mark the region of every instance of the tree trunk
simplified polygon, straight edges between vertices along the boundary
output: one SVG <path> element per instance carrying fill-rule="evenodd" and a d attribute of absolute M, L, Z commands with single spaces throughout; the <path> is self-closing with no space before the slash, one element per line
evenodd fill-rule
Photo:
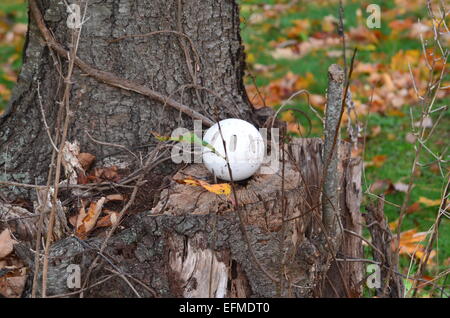
<path fill-rule="evenodd" d="M 111 1 L 89 1 L 77 53 L 80 60 L 96 69 L 133 82 L 179 102 L 213 120 L 233 117 L 249 120 L 251 110 L 243 87 L 244 55 L 240 37 L 238 7 L 234 0 L 186 0 L 126 1 Z M 55 126 L 64 84 L 55 64 L 59 59 L 65 76 L 67 65 L 66 56 L 54 48 L 49 51 L 34 18 L 30 18 L 23 66 L 8 109 L 0 119 L 0 158 L 1 180 L 35 184 L 45 184 L 52 148 L 44 124 L 39 99 L 41 95 L 42 109 L 52 134 Z M 86 76 L 86 70 L 75 67 L 71 80 L 72 84 L 70 109 L 72 113 L 68 136 L 68 141 L 79 140 L 82 151 L 95 154 L 99 162 L 129 165 L 134 158 L 122 151 L 119 156 L 117 148 L 94 143 L 88 136 L 86 131 L 96 140 L 122 145 L 136 152 L 146 152 L 150 143 L 151 130 L 161 134 L 168 134 L 177 127 L 191 128 L 192 121 L 190 117 L 156 99 L 106 84 L 91 76 Z M 37 3 L 46 25 L 60 45 L 68 51 L 72 30 L 67 27 L 68 12 L 64 2 L 44 0 L 30 0 Z M 29 196 L 27 189 L 14 187 L 11 195 Z M 128 37 L 115 42 L 110 41 L 126 36 L 142 35 L 157 31 L 164 31 L 141 37 Z M 217 94 L 223 102 L 210 91 L 192 88 L 192 84 L 205 87 Z M 84 5 L 83 1 L 80 9 L 83 14 Z"/>

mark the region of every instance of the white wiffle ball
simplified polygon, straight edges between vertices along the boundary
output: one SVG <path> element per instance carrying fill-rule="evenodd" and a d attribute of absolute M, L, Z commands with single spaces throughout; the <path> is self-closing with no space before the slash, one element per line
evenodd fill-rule
<path fill-rule="evenodd" d="M 207 130 L 204 136 L 203 140 L 214 147 L 221 156 L 214 153 L 211 149 L 204 147 L 202 157 L 204 164 L 209 171 L 219 178 L 224 180 L 231 181 L 231 179 L 225 158 L 225 151 L 223 145 L 223 140 L 225 142 L 228 158 L 234 181 L 240 181 L 248 178 L 257 172 L 263 162 L 265 151 L 265 146 L 263 138 L 259 131 L 251 124 L 244 120 L 231 118 L 220 121 Z M 222 138 L 219 131 L 219 123 L 222 133 L 223 139 Z"/>

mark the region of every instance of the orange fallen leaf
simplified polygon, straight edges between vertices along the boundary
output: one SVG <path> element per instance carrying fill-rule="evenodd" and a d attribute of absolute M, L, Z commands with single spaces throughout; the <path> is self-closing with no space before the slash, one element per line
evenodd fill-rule
<path fill-rule="evenodd" d="M 416 202 L 414 203 L 406 209 L 406 213 L 409 214 L 411 214 L 419 210 L 420 209 L 420 205 L 419 202 Z"/>
<path fill-rule="evenodd" d="M 0 293 L 3 297 L 10 298 L 20 298 L 23 292 L 27 278 L 27 269 L 22 264 L 20 267 L 16 266 L 10 266 L 13 267 L 8 269 L 7 268 L 8 272 L 0 277 Z M 0 266 L 0 269 L 2 269 L 2 266 Z"/>
<path fill-rule="evenodd" d="M 382 166 L 385 162 L 387 160 L 387 156 L 385 155 L 377 155 L 373 157 L 371 161 L 366 163 L 366 167 L 368 167 L 373 166 L 378 168 Z"/>
<path fill-rule="evenodd" d="M 400 50 L 392 57 L 391 62 L 391 68 L 394 70 L 402 71 L 407 72 L 409 69 L 409 65 L 412 67 L 416 66 L 419 62 L 420 57 L 421 53 L 419 50 L 405 50 L 407 51 Z"/>
<path fill-rule="evenodd" d="M 98 218 L 102 210 L 103 205 L 106 199 L 107 198 L 103 197 L 102 198 L 95 203 L 96 202 L 91 203 L 88 211 L 82 219 L 81 224 L 77 227 L 76 232 L 78 237 L 82 238 L 86 237 L 87 234 L 94 228 Z M 80 213 L 80 218 L 82 215 L 82 213 Z"/>
<path fill-rule="evenodd" d="M 411 229 L 406 231 L 405 231 L 400 234 L 399 253 L 401 254 L 405 254 L 409 256 L 413 256 L 419 259 L 424 259 L 426 252 L 424 244 L 426 240 L 428 233 L 426 232 L 417 232 L 417 229 Z M 431 263 L 432 258 L 436 255 L 436 251 L 432 250 L 429 256 L 429 263 Z M 392 247 L 395 248 L 394 241 Z"/>
<path fill-rule="evenodd" d="M 113 225 L 118 222 L 119 217 L 119 213 L 117 212 L 112 212 L 105 216 L 104 216 L 97 221 L 96 226 L 97 227 L 108 227 Z"/>
<path fill-rule="evenodd" d="M 298 38 L 303 34 L 307 34 L 310 28 L 310 21 L 307 19 L 301 19 L 297 20 L 293 20 L 294 26 L 288 29 L 287 32 L 287 36 L 290 38 Z"/>
<path fill-rule="evenodd" d="M 210 192 L 220 195 L 222 194 L 227 196 L 231 194 L 231 188 L 230 184 L 226 183 L 216 184 L 210 184 L 204 181 L 195 179 L 191 177 L 184 179 L 174 179 L 177 183 L 203 187 L 205 189 Z"/>

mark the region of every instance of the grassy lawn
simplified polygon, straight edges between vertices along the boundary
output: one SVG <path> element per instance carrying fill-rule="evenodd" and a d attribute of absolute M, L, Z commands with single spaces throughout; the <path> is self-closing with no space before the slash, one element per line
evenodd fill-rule
<path fill-rule="evenodd" d="M 26 30 L 26 24 L 28 20 L 25 0 L 9 0 L 0 2 L 0 112 L 4 109 L 11 95 L 11 91 L 15 84 L 22 61 L 22 52 L 24 41 L 24 37 Z"/>
<path fill-rule="evenodd" d="M 411 36 L 410 31 L 418 18 L 426 19 L 428 12 L 415 1 L 370 1 L 380 5 L 382 10 L 380 30 L 361 31 L 368 14 L 360 1 L 347 1 L 345 8 L 345 29 L 348 35 L 347 45 L 350 50 L 358 46 L 356 71 L 358 63 L 370 65 L 370 74 L 355 72 L 352 83 L 353 100 L 370 107 L 355 108 L 361 110 L 359 120 L 366 125 L 364 158 L 366 163 L 364 182 L 365 191 L 375 183 L 374 192 L 378 194 L 385 193 L 387 201 L 393 204 L 384 206 L 389 222 L 395 222 L 399 216 L 399 208 L 393 205 L 401 205 L 405 196 L 404 192 L 392 190 L 392 186 L 397 183 L 408 184 L 415 155 L 415 144 L 406 140 L 420 114 L 419 101 L 405 98 L 401 104 L 390 105 L 391 99 L 396 97 L 395 90 L 384 98 L 383 83 L 374 87 L 375 95 L 380 87 L 380 100 L 377 107 L 371 107 L 369 102 L 373 87 L 362 89 L 371 84 L 366 79 L 376 72 L 382 77 L 387 76 L 398 82 L 410 73 L 402 62 L 406 59 L 419 70 L 423 69 L 422 45 L 418 37 Z M 279 107 L 288 96 L 282 94 L 278 100 L 272 97 L 284 88 L 289 94 L 296 91 L 278 80 L 290 72 L 304 79 L 310 73 L 314 77 L 304 86 L 312 94 L 325 95 L 327 83 L 327 68 L 334 63 L 343 64 L 343 55 L 337 53 L 341 48 L 340 44 L 315 48 L 305 54 L 301 54 L 302 44 L 313 39 L 332 37 L 327 29 L 334 26 L 326 20 L 336 22 L 340 12 L 336 1 L 326 1 L 304 2 L 300 5 L 289 6 L 290 1 L 241 0 L 242 29 L 250 75 L 246 80 L 250 98 L 255 95 L 252 85 L 256 83 L 263 96 L 275 107 Z M 418 232 L 429 230 L 434 223 L 438 209 L 436 202 L 440 197 L 448 177 L 448 164 L 442 164 L 442 174 L 436 163 L 419 167 L 411 195 L 409 212 L 402 225 L 402 231 L 414 229 Z M 448 218 L 444 218 L 440 227 L 438 243 L 435 248 L 438 253 L 428 273 L 430 276 L 448 268 L 450 253 L 450 231 Z M 450 114 L 447 110 L 426 146 L 440 156 L 448 145 Z M 293 105 L 304 111 L 313 118 L 303 97 L 295 98 Z M 435 160 L 429 152 L 423 149 L 418 161 L 423 164 L 431 163 Z M 407 273 L 411 257 L 401 255 L 402 272 Z M 436 105 L 449 105 L 450 98 L 448 92 L 436 100 Z M 321 122 L 313 119 L 313 135 L 321 135 Z M 434 206 L 423 205 L 423 198 L 434 201 Z M 445 74 L 444 81 L 449 81 L 449 74 Z M 421 296 L 430 296 L 425 289 Z M 442 159 L 449 160 L 446 151 Z M 368 201 L 371 196 L 365 195 L 364 202 Z M 285 50 L 285 46 L 292 48 L 292 52 Z M 374 165 L 374 158 L 382 159 Z M 410 108 L 414 119 L 409 118 Z M 277 56 L 278 51 L 283 53 L 282 57 Z M 412 266 L 412 274 L 417 267 Z M 300 54 L 295 56 L 300 47 Z M 437 116 L 432 116 L 433 123 Z M 336 25 L 333 30 L 336 35 Z M 319 106 L 319 112 L 324 108 Z"/>
<path fill-rule="evenodd" d="M 427 23 L 427 13 L 421 1 L 413 0 L 369 1 L 381 5 L 381 29 L 369 29 L 364 25 L 369 14 L 361 1 L 345 1 L 345 31 L 347 35 L 347 61 L 355 47 L 359 49 L 351 89 L 358 121 L 365 127 L 361 137 L 365 142 L 364 159 L 366 163 L 364 182 L 365 191 L 375 184 L 382 184 L 388 188 L 379 187 L 372 192 L 386 194 L 386 199 L 394 205 L 388 205 L 385 209 L 389 222 L 395 222 L 399 216 L 399 208 L 394 206 L 402 204 L 405 194 L 401 191 L 391 189 L 395 183 L 408 184 L 415 155 L 415 143 L 411 143 L 409 134 L 420 115 L 420 106 L 411 86 L 409 64 L 420 88 L 426 84 L 426 70 L 422 47 L 416 28 L 418 19 Z M 322 114 L 327 83 L 327 68 L 334 63 L 343 64 L 342 46 L 337 31 L 339 12 L 337 1 L 300 1 L 292 6 L 293 1 L 271 0 L 239 0 L 241 7 L 241 22 L 242 36 L 246 49 L 248 69 L 246 83 L 249 96 L 258 108 L 267 102 L 268 106 L 279 107 L 292 93 L 306 88 L 314 99 L 313 107 Z M 420 167 L 414 181 L 414 186 L 409 204 L 411 208 L 402 225 L 402 231 L 414 229 L 418 232 L 428 231 L 434 222 L 438 209 L 436 202 L 440 197 L 449 173 L 448 163 L 443 163 L 440 167 L 434 163 L 435 159 L 425 148 L 419 157 Z M 24 32 L 20 25 L 27 23 L 26 1 L 21 0 L 0 1 L 0 112 L 5 108 L 21 64 L 21 52 L 24 41 Z M 432 277 L 450 266 L 450 230 L 448 218 L 444 218 L 441 225 L 433 264 L 426 274 Z M 442 116 L 434 134 L 426 144 L 429 149 L 448 161 L 447 146 L 450 139 L 450 113 L 448 109 Z M 302 110 L 312 119 L 312 136 L 320 136 L 322 132 L 320 121 L 309 108 L 303 95 L 293 99 L 293 106 Z M 450 93 L 448 88 L 435 101 L 438 106 L 449 105 Z M 411 257 L 401 255 L 402 272 L 407 273 Z M 295 114 L 301 122 L 300 126 L 293 125 L 292 132 L 301 131 L 308 122 Z M 447 64 L 447 70 L 443 82 L 450 83 Z M 438 119 L 439 112 L 430 116 L 433 123 Z M 423 289 L 420 295 L 431 296 L 428 289 Z M 261 92 L 262 98 L 256 97 L 256 86 Z M 365 203 L 371 197 L 366 194 Z M 370 103 L 372 93 L 374 102 Z"/>

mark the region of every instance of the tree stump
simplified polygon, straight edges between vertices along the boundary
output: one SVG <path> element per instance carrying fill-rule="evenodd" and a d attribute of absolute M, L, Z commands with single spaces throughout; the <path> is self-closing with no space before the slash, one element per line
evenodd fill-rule
<path fill-rule="evenodd" d="M 131 216 L 125 220 L 124 230 L 113 237 L 102 256 L 104 262 L 93 271 L 89 285 L 95 285 L 84 292 L 84 297 L 208 297 L 312 297 L 331 294 L 323 290 L 332 260 L 321 222 L 321 199 L 320 180 L 322 172 L 322 139 L 295 139 L 287 149 L 290 159 L 284 163 L 284 192 L 281 185 L 282 170 L 272 175 L 255 175 L 247 181 L 236 184 L 237 195 L 249 240 L 247 243 L 241 229 L 241 224 L 229 198 L 208 192 L 201 188 L 172 182 L 167 189 L 161 192 L 159 201 L 151 211 Z M 66 294 L 71 291 L 67 288 L 67 265 L 80 264 L 83 278 L 103 239 L 95 238 L 82 241 L 73 236 L 55 243 L 51 248 L 48 289 L 48 295 Z M 360 196 L 360 172 L 352 162 L 348 144 L 341 143 L 339 161 L 345 177 L 341 182 L 343 186 L 336 190 L 341 202 L 341 217 L 350 214 L 354 217 L 359 214 L 359 202 L 353 199 Z M 184 178 L 188 175 L 200 179 L 212 178 L 203 166 L 194 164 L 178 171 L 173 179 Z M 344 238 L 340 253 L 355 256 L 355 247 Z M 348 277 L 347 273 L 354 273 L 355 268 L 342 267 L 341 271 Z M 113 272 L 117 275 L 96 286 L 95 284 Z M 354 223 L 342 222 L 355 232 Z M 250 247 L 259 264 L 250 258 Z M 267 276 L 261 267 L 271 274 L 274 280 Z M 280 289 L 282 278 L 285 286 Z M 332 286 L 339 291 L 340 286 Z M 284 225 L 282 220 L 284 207 Z"/>

